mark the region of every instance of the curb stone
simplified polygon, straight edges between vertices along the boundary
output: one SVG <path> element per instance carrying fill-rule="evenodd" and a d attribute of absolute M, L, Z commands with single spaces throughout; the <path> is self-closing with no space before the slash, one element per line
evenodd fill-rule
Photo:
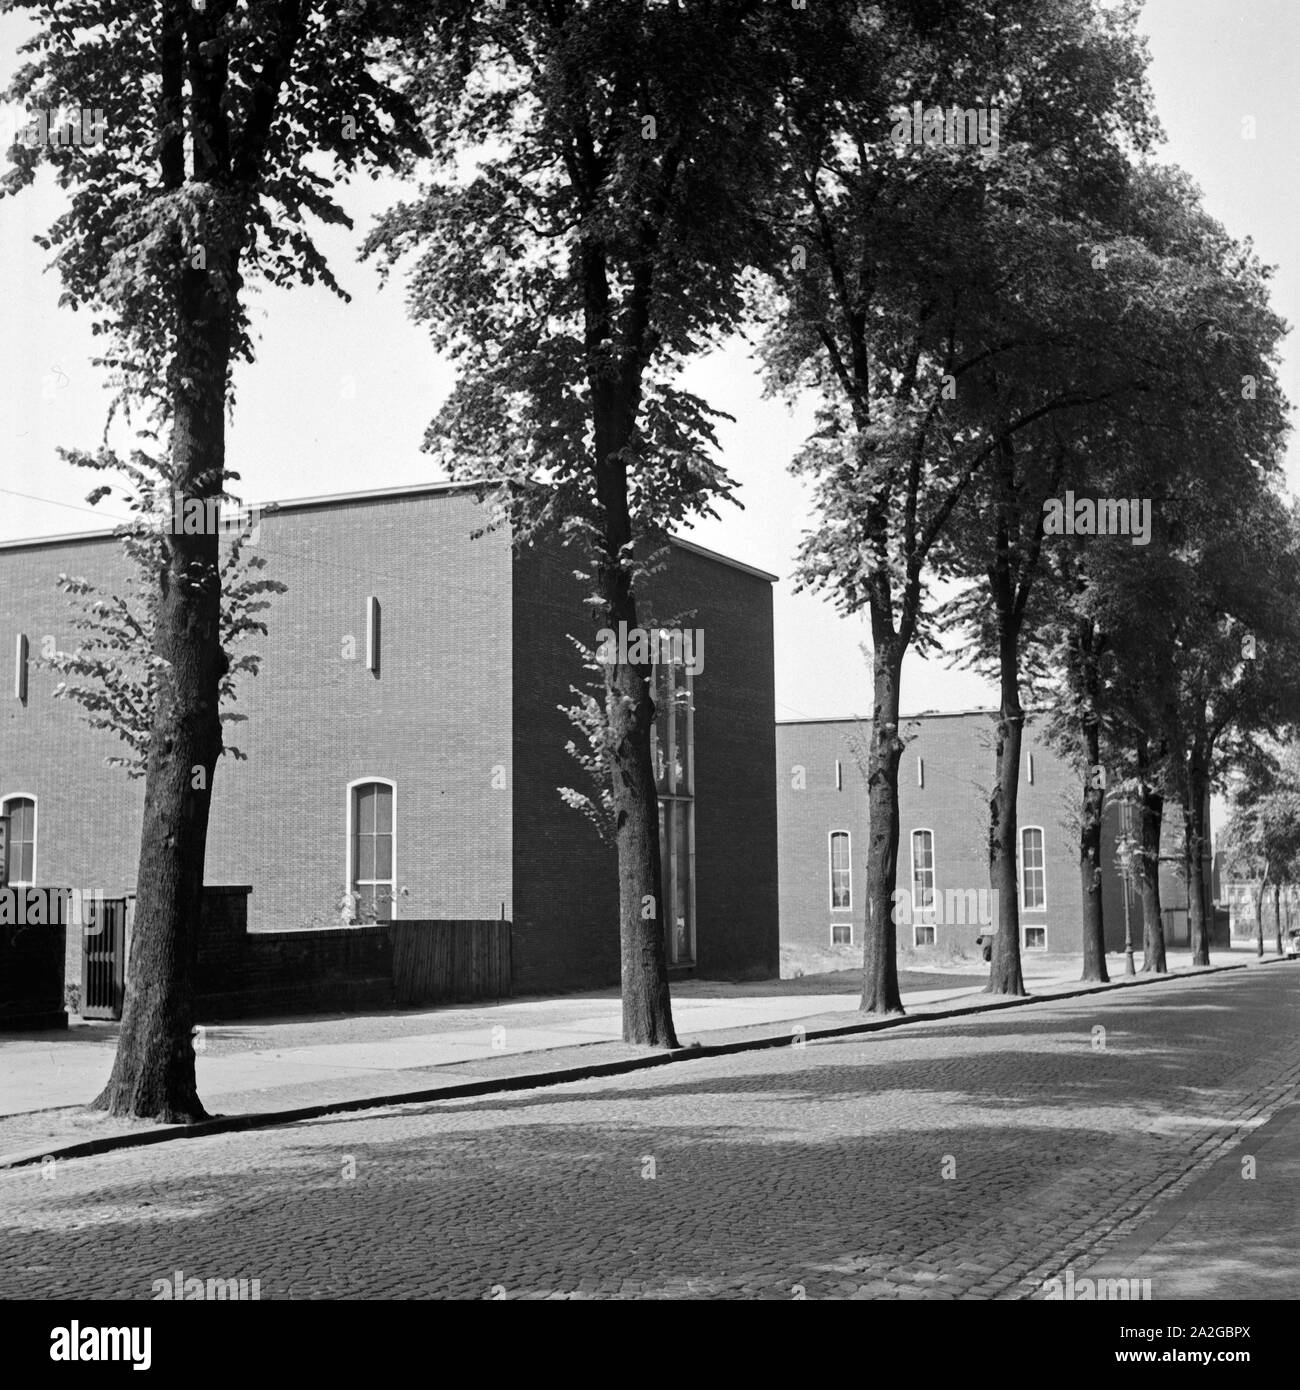
<path fill-rule="evenodd" d="M 190 1125 L 165 1125 L 0 1155 L 0 1170 L 32 1166 L 48 1158 L 67 1159 L 90 1157 L 128 1148 L 287 1125 L 330 1115 L 543 1088 L 589 1079 L 626 1074 L 681 1062 L 745 1052 L 793 1046 L 800 1020 L 790 1020 L 778 1034 L 712 1044 L 695 1042 L 647 1055 L 536 1072 L 522 1073 L 374 1097 L 325 1102 L 284 1110 L 220 1116 Z M 1279 956 L 1261 962 L 1195 967 L 1160 975 L 1121 976 L 1105 983 L 1090 983 L 1058 992 L 998 999 L 976 1004 L 939 1005 L 933 1012 L 894 1015 L 848 1025 L 803 1030 L 800 1043 L 874 1033 L 905 1026 L 993 1012 L 1178 980 L 1184 980 L 1283 961 Z"/>

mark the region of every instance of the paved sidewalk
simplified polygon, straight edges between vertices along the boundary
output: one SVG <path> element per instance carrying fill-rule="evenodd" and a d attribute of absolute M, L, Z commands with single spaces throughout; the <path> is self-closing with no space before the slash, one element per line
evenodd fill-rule
<path fill-rule="evenodd" d="M 618 993 L 608 990 L 557 998 L 516 1000 L 499 1004 L 207 1026 L 201 1038 L 197 1067 L 199 1094 L 213 1117 L 253 1116 L 346 1105 L 461 1087 L 499 1089 L 521 1080 L 537 1084 L 556 1074 L 639 1067 L 668 1059 L 622 1043 Z M 116 1026 L 81 1025 L 64 1034 L 30 1035 L 0 1042 L 0 1166 L 17 1159 L 128 1135 L 183 1133 L 186 1128 L 115 1119 L 83 1108 L 107 1080 L 116 1043 Z M 674 1014 L 682 1047 L 729 1048 L 788 1042 L 797 1027 L 809 1035 L 862 1027 L 856 971 L 830 978 L 840 993 L 811 993 L 797 981 L 734 984 L 688 980 L 673 986 Z M 908 1016 L 930 1017 L 1007 1004 L 988 999 L 969 968 L 906 972 L 904 983 L 934 981 L 934 988 L 903 990 Z M 1053 997 L 1098 988 L 1079 984 L 1079 961 L 1057 957 L 1026 962 L 1026 983 L 1035 998 Z M 1221 953 L 1211 970 L 1254 963 L 1254 955 Z M 1169 961 L 1173 975 L 1192 973 L 1187 953 L 1173 953 Z M 1108 959 L 1113 988 L 1123 988 L 1122 957 Z"/>
<path fill-rule="evenodd" d="M 1219 1157 L 1207 1173 L 1167 1200 L 1148 1222 L 1106 1246 L 1101 1257 L 1090 1261 L 1086 1273 L 1097 1279 L 1149 1279 L 1153 1299 L 1246 1299 L 1295 1300 L 1300 1291 L 1300 1105 L 1292 1104 L 1273 1115 L 1235 1149 Z"/>

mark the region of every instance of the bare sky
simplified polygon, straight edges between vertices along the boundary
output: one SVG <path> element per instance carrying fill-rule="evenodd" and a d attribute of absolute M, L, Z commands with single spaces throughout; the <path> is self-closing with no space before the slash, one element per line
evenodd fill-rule
<path fill-rule="evenodd" d="M 355 233 L 327 232 L 320 238 L 352 300 L 344 305 L 321 288 L 263 291 L 254 302 L 259 361 L 239 371 L 228 462 L 243 475 L 240 494 L 252 502 L 430 481 L 432 473 L 420 446 L 425 427 L 451 382 L 449 373 L 405 316 L 400 283 L 381 291 L 373 268 L 355 264 L 355 251 L 373 215 L 399 196 L 394 184 L 362 181 L 344 199 L 356 222 Z M 1300 318 L 1300 259 L 1297 254 L 1297 153 L 1293 103 L 1300 88 L 1300 7 L 1295 0 L 1148 0 L 1142 27 L 1150 37 L 1156 107 L 1169 137 L 1161 157 L 1186 167 L 1202 186 L 1208 208 L 1237 236 L 1251 235 L 1263 260 L 1277 266 L 1273 304 L 1290 324 Z M 58 283 L 31 236 L 45 229 L 61 207 L 58 191 L 45 179 L 35 190 L 0 202 L 0 300 L 6 311 L 0 345 L 0 539 L 73 532 L 109 524 L 83 502 L 91 480 L 57 458 L 57 447 L 94 447 L 101 435 L 108 401 L 85 314 L 57 308 Z M 721 434 L 726 466 L 739 482 L 744 511 L 730 507 L 689 534 L 698 542 L 776 573 L 776 674 L 778 718 L 869 713 L 863 623 L 842 619 L 817 595 L 795 594 L 788 575 L 808 511 L 805 487 L 786 471 L 809 425 L 809 411 L 761 399 L 757 376 L 742 344 L 702 361 L 692 372 L 693 387 L 736 418 Z M 910 657 L 904 671 L 904 712 L 989 705 L 995 692 L 971 673 Z M 23 21 L 0 15 L 0 61 L 7 79 Z M 1296 344 L 1287 341 L 1283 383 L 1292 401 L 1300 400 Z M 1293 491 L 1300 487 L 1300 467 L 1293 447 L 1288 474 Z M 1254 117 L 1254 139 L 1245 138 L 1247 117 Z"/>

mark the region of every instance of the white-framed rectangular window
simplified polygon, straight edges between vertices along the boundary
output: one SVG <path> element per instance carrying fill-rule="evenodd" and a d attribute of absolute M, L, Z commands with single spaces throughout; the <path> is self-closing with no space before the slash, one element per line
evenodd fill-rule
<path fill-rule="evenodd" d="M 914 940 L 914 947 L 927 947 L 935 945 L 935 927 L 934 923 L 914 922 L 913 926 Z"/>
<path fill-rule="evenodd" d="M 1021 909 L 1027 911 L 1044 910 L 1046 906 L 1044 834 L 1042 827 L 1026 826 L 1021 831 L 1020 875 L 1021 879 Z"/>
<path fill-rule="evenodd" d="M 832 831 L 829 837 L 830 905 L 832 910 L 851 910 L 851 841 L 849 831 Z"/>
<path fill-rule="evenodd" d="M 933 832 L 928 829 L 914 829 L 911 834 L 912 896 L 912 909 L 914 914 L 933 911 L 935 907 L 935 869 Z"/>
<path fill-rule="evenodd" d="M 9 884 L 33 886 L 36 882 L 35 872 L 37 841 L 37 802 L 34 794 L 16 793 L 0 798 L 0 815 L 8 817 L 9 826 L 8 863 Z"/>
<path fill-rule="evenodd" d="M 851 921 L 832 922 L 830 927 L 831 945 L 853 945 L 853 925 Z"/>
<path fill-rule="evenodd" d="M 1036 924 L 1023 926 L 1023 949 L 1027 951 L 1047 951 L 1047 929 L 1045 925 Z"/>
<path fill-rule="evenodd" d="M 356 920 L 361 923 L 388 922 L 396 917 L 396 850 L 397 840 L 395 794 L 395 783 L 387 779 L 362 779 L 348 784 L 347 877 L 348 891 L 352 895 Z"/>

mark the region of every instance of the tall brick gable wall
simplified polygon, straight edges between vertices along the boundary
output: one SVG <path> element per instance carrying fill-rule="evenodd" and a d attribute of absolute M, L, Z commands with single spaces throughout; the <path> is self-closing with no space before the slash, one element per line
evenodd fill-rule
<path fill-rule="evenodd" d="M 248 761 L 222 758 L 215 774 L 206 881 L 252 883 L 248 920 L 252 931 L 329 927 L 346 875 L 348 785 L 361 778 L 386 778 L 396 783 L 398 915 L 426 919 L 509 915 L 511 820 L 508 796 L 492 786 L 494 764 L 509 763 L 511 610 L 508 540 L 497 532 L 472 540 L 485 515 L 467 494 L 353 500 L 265 515 L 253 553 L 268 558 L 267 576 L 288 584 L 266 615 L 269 633 L 250 644 L 262 657 L 261 673 L 241 681 L 235 710 L 248 718 L 226 730 Z M 66 602 L 53 583 L 62 570 L 119 591 L 126 576 L 120 550 L 111 539 L 0 551 L 0 641 L 6 654 L 0 735 L 0 796 L 27 791 L 38 796 L 38 875 L 42 880 L 119 891 L 135 882 L 143 786 L 103 763 L 117 741 L 86 726 L 72 703 L 51 701 L 54 676 L 31 667 L 27 703 L 12 699 L 10 664 L 17 632 L 26 632 L 34 655 L 46 633 L 64 650 L 76 645 Z M 365 666 L 367 598 L 373 594 L 382 606 L 379 676 Z"/>
<path fill-rule="evenodd" d="M 772 604 L 770 580 L 683 548 L 673 546 L 666 567 L 647 588 L 645 612 L 704 631 L 704 665 L 695 685 L 696 973 L 710 977 L 771 978 L 778 973 Z M 589 790 L 582 771 L 564 748 L 579 736 L 557 706 L 573 702 L 568 688 L 587 679 L 568 634 L 578 635 L 594 646 L 595 623 L 583 628 L 583 598 L 591 589 L 573 577 L 582 557 L 553 545 L 522 551 L 515 562 L 515 877 L 514 954 L 516 990 L 612 985 L 619 977 L 616 859 L 584 817 L 561 802 L 558 786 Z"/>

